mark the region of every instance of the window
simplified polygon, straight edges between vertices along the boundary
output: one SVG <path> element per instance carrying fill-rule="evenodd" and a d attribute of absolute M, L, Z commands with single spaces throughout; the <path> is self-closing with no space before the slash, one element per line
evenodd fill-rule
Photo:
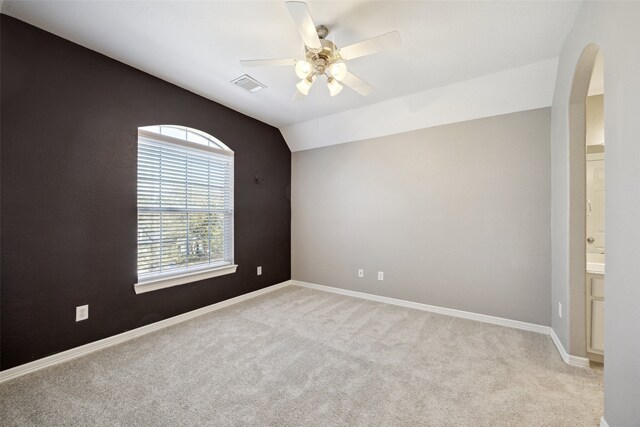
<path fill-rule="evenodd" d="M 197 130 L 180 126 L 163 125 L 138 128 L 138 171 L 137 194 L 138 216 L 138 241 L 137 264 L 138 282 L 134 287 L 137 293 L 150 291 L 235 272 L 236 268 L 233 258 L 233 180 L 234 152 L 214 137 Z"/>

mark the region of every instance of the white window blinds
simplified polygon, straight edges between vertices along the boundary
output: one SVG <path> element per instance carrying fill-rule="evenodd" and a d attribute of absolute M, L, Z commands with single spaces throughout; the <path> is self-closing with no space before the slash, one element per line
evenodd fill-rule
<path fill-rule="evenodd" d="M 139 128 L 138 141 L 138 280 L 176 275 L 233 264 L 233 152 L 217 140 L 201 132 L 178 126 Z M 188 135 L 204 135 L 204 140 L 195 142 Z M 179 131 L 184 132 L 185 140 L 168 135 L 180 135 Z"/>

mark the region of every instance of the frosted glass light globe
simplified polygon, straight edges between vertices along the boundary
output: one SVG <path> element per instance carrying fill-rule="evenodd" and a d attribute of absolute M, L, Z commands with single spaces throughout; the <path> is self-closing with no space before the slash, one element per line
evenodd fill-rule
<path fill-rule="evenodd" d="M 308 62 L 304 60 L 298 60 L 295 66 L 295 71 L 297 76 L 301 79 L 305 79 L 312 71 L 312 65 Z"/>
<path fill-rule="evenodd" d="M 340 93 L 343 88 L 344 87 L 340 84 L 338 82 L 335 78 L 330 78 L 327 83 L 327 86 L 329 90 L 331 96 L 334 96 Z"/>
<path fill-rule="evenodd" d="M 298 83 L 296 85 L 297 90 L 304 95 L 308 95 L 309 90 L 313 84 L 315 80 L 315 75 L 312 75 L 312 76 L 304 78 Z"/>
<path fill-rule="evenodd" d="M 330 72 L 334 79 L 338 81 L 342 81 L 346 75 L 347 71 L 347 68 L 346 63 L 342 62 L 336 62 L 330 66 Z"/>

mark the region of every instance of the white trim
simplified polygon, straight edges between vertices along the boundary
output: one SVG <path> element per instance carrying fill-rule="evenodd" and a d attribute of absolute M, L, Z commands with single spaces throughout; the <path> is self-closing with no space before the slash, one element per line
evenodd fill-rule
<path fill-rule="evenodd" d="M 552 328 L 546 326 L 447 308 L 380 296 L 294 280 L 289 280 L 284 282 L 207 306 L 100 340 L 93 342 L 15 367 L 0 372 L 0 383 L 4 382 L 35 371 L 65 362 L 91 353 L 147 334 L 244 301 L 292 285 L 364 299 L 462 318 L 550 335 L 562 358 L 567 363 L 575 366 L 584 367 L 589 367 L 589 359 L 568 355 Z M 601 427 L 609 427 L 602 416 L 601 421 Z"/>
<path fill-rule="evenodd" d="M 183 274 L 166 277 L 153 277 L 147 280 L 134 284 L 134 289 L 136 294 L 148 292 L 166 288 L 206 279 L 223 275 L 235 273 L 238 266 L 234 264 L 211 269 L 201 270 L 191 272 L 187 272 Z"/>
<path fill-rule="evenodd" d="M 147 334 L 194 318 L 259 296 L 285 287 L 291 285 L 290 280 L 226 300 L 166 319 L 119 334 L 52 355 L 44 358 L 8 369 L 0 372 L 0 383 L 45 368 L 65 362 L 88 354 Z"/>
<path fill-rule="evenodd" d="M 573 366 L 582 367 L 582 368 L 590 366 L 588 358 L 581 357 L 575 356 L 568 354 L 555 332 L 551 327 L 550 329 L 550 335 L 552 339 L 564 362 Z"/>
<path fill-rule="evenodd" d="M 549 334 L 551 328 L 546 326 L 481 314 L 425 304 L 359 292 L 310 283 L 292 280 L 292 284 L 303 287 L 328 292 L 364 299 L 405 307 L 451 316 L 487 323 L 545 334 Z"/>
<path fill-rule="evenodd" d="M 550 335 L 564 362 L 573 366 L 582 367 L 589 367 L 589 359 L 581 357 L 570 355 L 565 350 L 555 332 L 551 327 L 476 313 L 425 304 L 381 296 L 338 288 L 293 280 L 292 284 L 298 286 L 328 292 L 359 298 L 400 306 L 446 315 L 524 330 Z"/>
<path fill-rule="evenodd" d="M 600 427 L 609 427 L 609 426 L 604 417 L 605 416 L 602 416 L 600 422 Z"/>

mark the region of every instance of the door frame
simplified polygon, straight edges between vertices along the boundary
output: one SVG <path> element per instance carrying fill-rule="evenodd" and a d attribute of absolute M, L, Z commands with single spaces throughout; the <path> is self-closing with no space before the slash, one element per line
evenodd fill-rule
<path fill-rule="evenodd" d="M 582 357 L 586 357 L 586 286 L 586 153 L 586 100 L 595 63 L 600 51 L 599 46 L 590 43 L 582 52 L 575 69 L 569 101 L 568 117 L 569 129 L 569 149 L 568 156 L 569 160 L 568 237 L 568 287 L 569 317 L 568 338 L 569 354 Z"/>

